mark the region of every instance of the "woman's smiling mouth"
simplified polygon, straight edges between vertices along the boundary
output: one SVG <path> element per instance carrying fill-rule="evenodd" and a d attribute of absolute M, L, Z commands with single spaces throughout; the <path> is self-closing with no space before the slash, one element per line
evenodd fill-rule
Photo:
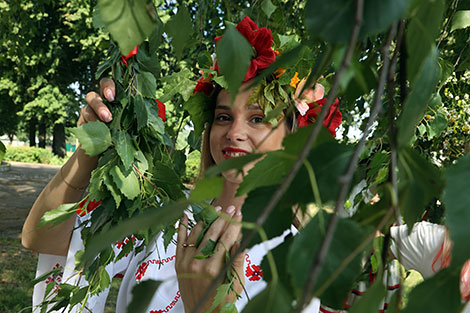
<path fill-rule="evenodd" d="M 222 151 L 225 159 L 229 159 L 231 158 L 243 156 L 249 153 L 248 151 L 239 148 L 229 147 L 225 147 Z"/>

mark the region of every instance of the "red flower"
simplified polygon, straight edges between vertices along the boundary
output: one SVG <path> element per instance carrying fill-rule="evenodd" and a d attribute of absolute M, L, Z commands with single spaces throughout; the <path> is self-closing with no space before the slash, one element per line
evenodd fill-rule
<path fill-rule="evenodd" d="M 89 202 L 86 208 L 87 209 L 83 209 L 86 202 L 87 202 L 88 198 L 89 197 L 87 197 L 80 202 L 77 210 L 76 211 L 77 214 L 82 217 L 88 213 L 92 211 L 101 204 L 101 201 L 97 201 L 93 199 L 93 200 Z"/>
<path fill-rule="evenodd" d="M 260 266 L 256 265 L 248 265 L 246 269 L 246 276 L 250 278 L 248 279 L 251 281 L 256 281 L 260 280 L 263 275 L 263 271 L 261 270 Z"/>
<path fill-rule="evenodd" d="M 194 94 L 198 92 L 202 92 L 206 94 L 207 96 L 211 96 L 212 93 L 214 89 L 213 83 L 212 85 L 210 78 L 207 78 L 201 77 L 197 82 L 196 86 L 193 92 Z"/>
<path fill-rule="evenodd" d="M 166 105 L 157 99 L 155 99 L 157 103 L 158 109 L 158 115 L 163 121 L 164 122 L 166 121 L 165 106 Z"/>
<path fill-rule="evenodd" d="M 276 54 L 272 48 L 273 38 L 271 30 L 265 27 L 260 28 L 247 16 L 235 27 L 247 40 L 254 49 L 255 51 L 255 56 L 251 61 L 247 72 L 244 78 L 244 82 L 258 75 L 263 70 L 275 61 Z M 218 40 L 223 36 L 215 37 L 215 43 L 217 44 Z M 218 63 L 215 68 L 218 72 Z"/>
<path fill-rule="evenodd" d="M 308 126 L 313 123 L 316 119 L 326 101 L 326 98 L 323 98 L 315 102 L 309 103 L 309 108 L 303 117 L 300 113 L 297 117 L 298 125 L 300 127 Z M 323 125 L 327 127 L 332 136 L 335 137 L 337 128 L 341 124 L 342 116 L 341 112 L 339 110 L 339 102 L 337 98 L 336 101 L 330 106 L 329 111 L 324 120 Z"/>
<path fill-rule="evenodd" d="M 127 60 L 136 55 L 138 51 L 138 46 L 136 45 L 129 53 L 127 56 L 121 56 L 121 60 L 126 66 L 127 67 L 128 65 Z"/>

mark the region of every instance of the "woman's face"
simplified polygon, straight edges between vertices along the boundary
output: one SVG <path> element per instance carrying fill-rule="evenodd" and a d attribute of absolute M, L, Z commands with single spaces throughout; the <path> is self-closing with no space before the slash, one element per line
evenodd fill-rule
<path fill-rule="evenodd" d="M 242 156 L 249 153 L 258 152 L 264 152 L 282 149 L 282 141 L 286 133 L 286 127 L 285 122 L 279 123 L 278 127 L 273 130 L 273 126 L 268 123 L 263 123 L 264 116 L 264 111 L 256 104 L 246 105 L 251 92 L 251 90 L 240 92 L 237 95 L 233 105 L 231 105 L 231 99 L 230 95 L 226 90 L 222 90 L 218 96 L 214 115 L 214 119 L 210 133 L 210 153 L 216 164 L 226 159 Z M 225 179 L 235 183 L 240 183 L 242 180 L 242 175 L 238 174 L 236 170 L 232 170 L 223 173 Z M 254 162 L 245 165 L 243 169 L 245 174 L 254 166 Z M 247 82 L 241 86 L 240 90 L 242 90 L 251 83 Z"/>

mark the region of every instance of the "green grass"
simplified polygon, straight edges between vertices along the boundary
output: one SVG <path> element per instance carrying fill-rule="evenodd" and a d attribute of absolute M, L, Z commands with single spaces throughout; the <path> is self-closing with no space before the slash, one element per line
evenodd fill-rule
<path fill-rule="evenodd" d="M 37 254 L 23 248 L 18 238 L 12 238 L 0 237 L 0 313 L 16 313 L 25 310 L 22 312 L 31 312 L 33 287 L 28 283 L 34 279 L 36 270 L 37 260 Z M 112 283 L 110 292 L 107 301 L 105 309 L 105 313 L 110 313 L 115 312 L 116 301 L 121 279 L 115 279 Z"/>
<path fill-rule="evenodd" d="M 30 281 L 34 279 L 36 269 L 37 257 L 35 253 L 26 250 L 22 247 L 19 239 L 0 237 L 0 312 L 5 313 L 9 313 L 18 312 L 23 309 L 30 308 L 24 312 L 31 311 L 32 299 L 32 287 L 28 285 Z"/>

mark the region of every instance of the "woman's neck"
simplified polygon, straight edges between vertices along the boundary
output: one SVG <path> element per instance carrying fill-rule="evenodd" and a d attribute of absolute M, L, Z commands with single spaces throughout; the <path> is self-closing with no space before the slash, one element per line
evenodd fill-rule
<path fill-rule="evenodd" d="M 220 206 L 224 209 L 233 204 L 237 209 L 241 208 L 246 198 L 246 195 L 236 197 L 235 195 L 237 191 L 239 184 L 237 183 L 230 182 L 224 179 L 223 188 L 220 196 L 213 201 L 212 206 Z"/>

